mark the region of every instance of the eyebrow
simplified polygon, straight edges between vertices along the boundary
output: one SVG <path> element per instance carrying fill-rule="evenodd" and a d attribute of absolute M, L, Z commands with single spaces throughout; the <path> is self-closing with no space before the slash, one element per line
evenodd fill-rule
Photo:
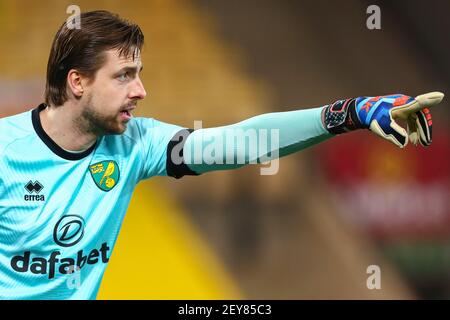
<path fill-rule="evenodd" d="M 124 72 L 130 72 L 137 73 L 138 71 L 138 67 L 135 67 L 127 66 L 122 68 L 115 74 L 120 74 Z M 139 67 L 139 72 L 142 72 L 143 68 L 142 64 L 140 68 Z"/>

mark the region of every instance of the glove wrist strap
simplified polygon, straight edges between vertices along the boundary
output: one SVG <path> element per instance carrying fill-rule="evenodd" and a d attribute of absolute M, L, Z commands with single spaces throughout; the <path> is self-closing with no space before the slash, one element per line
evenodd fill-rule
<path fill-rule="evenodd" d="M 366 128 L 359 119 L 356 112 L 356 98 L 351 98 L 353 99 L 339 100 L 331 104 L 324 107 L 322 114 L 322 122 L 326 130 L 333 134 L 340 134 L 359 129 Z"/>

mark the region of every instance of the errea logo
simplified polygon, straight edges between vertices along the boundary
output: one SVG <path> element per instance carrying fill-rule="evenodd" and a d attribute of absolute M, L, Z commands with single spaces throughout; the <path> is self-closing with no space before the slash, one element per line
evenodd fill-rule
<path fill-rule="evenodd" d="M 31 179 L 24 187 L 29 194 L 24 195 L 24 200 L 27 201 L 45 201 L 45 199 L 44 195 L 40 195 L 39 193 L 41 192 L 44 187 L 39 181 L 32 182 Z"/>

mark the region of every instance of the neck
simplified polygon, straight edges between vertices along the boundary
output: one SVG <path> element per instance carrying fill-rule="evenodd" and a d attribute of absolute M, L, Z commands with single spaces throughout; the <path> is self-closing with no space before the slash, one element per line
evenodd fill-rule
<path fill-rule="evenodd" d="M 81 113 L 77 110 L 81 110 L 81 106 L 71 105 L 68 101 L 64 105 L 56 107 L 50 106 L 40 112 L 39 116 L 41 121 L 42 127 L 49 137 L 58 145 L 65 150 L 77 152 L 86 150 L 92 146 L 96 141 L 98 137 L 95 133 L 87 131 L 80 127 L 80 121 Z"/>

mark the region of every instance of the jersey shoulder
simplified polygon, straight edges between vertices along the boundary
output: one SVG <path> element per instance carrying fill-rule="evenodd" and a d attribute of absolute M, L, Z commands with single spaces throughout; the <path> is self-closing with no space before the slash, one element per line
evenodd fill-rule
<path fill-rule="evenodd" d="M 0 119 L 0 156 L 8 146 L 15 141 L 26 137 L 33 133 L 32 121 L 31 116 L 31 111 L 27 111 L 22 113 Z"/>

